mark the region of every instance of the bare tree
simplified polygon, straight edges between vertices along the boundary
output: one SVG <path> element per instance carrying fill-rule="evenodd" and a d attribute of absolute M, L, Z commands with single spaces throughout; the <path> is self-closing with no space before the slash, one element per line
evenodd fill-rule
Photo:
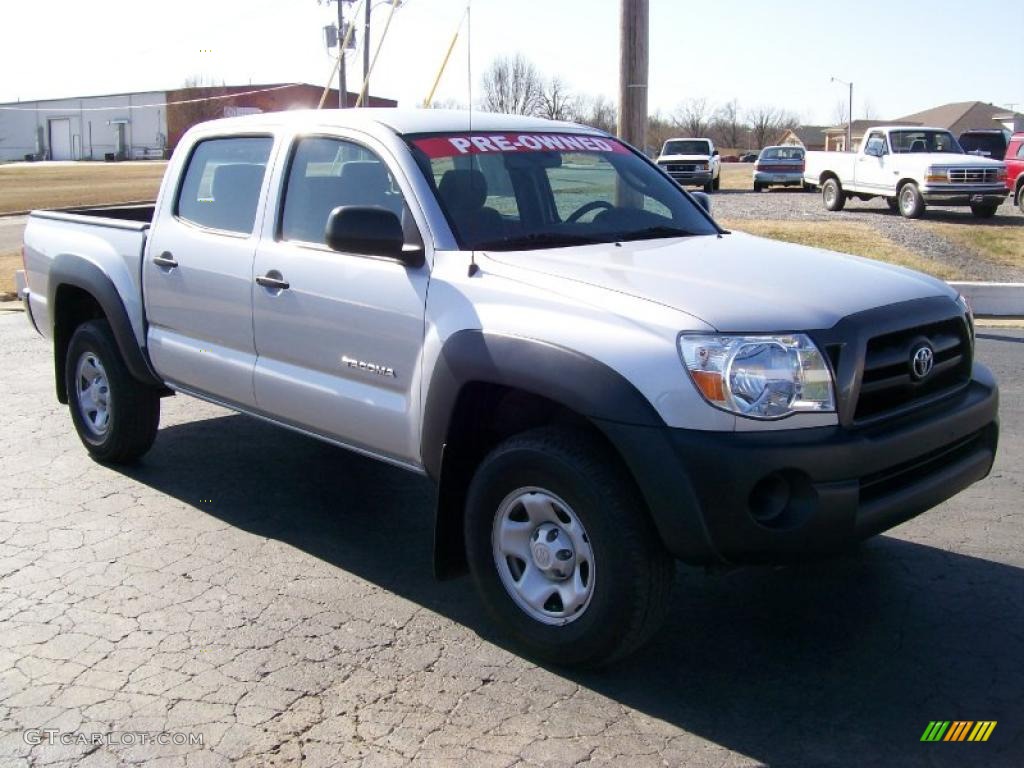
<path fill-rule="evenodd" d="M 566 83 L 560 77 L 556 76 L 545 82 L 541 96 L 541 102 L 538 112 L 539 116 L 552 120 L 577 120 L 579 112 L 579 100 L 569 89 Z"/>
<path fill-rule="evenodd" d="M 617 110 L 615 104 L 602 94 L 592 97 L 582 97 L 579 101 L 579 110 L 577 116 L 577 121 L 612 134 L 616 133 L 617 127 Z"/>
<path fill-rule="evenodd" d="M 706 135 L 711 116 L 711 108 L 706 98 L 690 98 L 681 103 L 673 114 L 673 118 L 678 128 L 685 132 L 692 137 L 701 137 Z"/>
<path fill-rule="evenodd" d="M 878 119 L 878 114 L 873 103 L 869 98 L 865 98 L 862 103 L 863 118 L 866 120 L 871 120 Z"/>
<path fill-rule="evenodd" d="M 715 113 L 712 123 L 712 132 L 717 143 L 724 147 L 735 149 L 742 145 L 746 132 L 746 127 L 742 120 L 738 100 L 734 99 L 720 106 Z"/>
<path fill-rule="evenodd" d="M 773 142 L 784 130 L 798 127 L 800 123 L 799 117 L 792 113 L 769 106 L 761 105 L 747 112 L 747 121 L 750 127 L 751 137 L 758 150 Z"/>
<path fill-rule="evenodd" d="M 666 141 L 675 137 L 678 133 L 674 123 L 657 112 L 648 118 L 647 137 L 649 148 L 655 154 L 657 154 Z"/>
<path fill-rule="evenodd" d="M 833 112 L 833 124 L 837 126 L 843 125 L 844 127 L 849 121 L 849 104 L 847 99 L 841 99 L 836 101 Z"/>
<path fill-rule="evenodd" d="M 431 109 L 452 110 L 467 110 L 466 105 L 453 98 L 446 98 L 432 101 L 427 108 Z"/>
<path fill-rule="evenodd" d="M 520 53 L 510 57 L 501 57 L 494 60 L 483 76 L 481 108 L 486 111 L 528 115 L 536 114 L 541 109 L 543 89 L 543 80 L 536 67 Z"/>

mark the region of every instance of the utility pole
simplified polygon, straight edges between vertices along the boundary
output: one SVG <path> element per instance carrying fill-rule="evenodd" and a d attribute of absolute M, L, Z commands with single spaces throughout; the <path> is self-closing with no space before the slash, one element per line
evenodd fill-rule
<path fill-rule="evenodd" d="M 364 0 L 364 25 L 363 48 L 363 73 L 365 84 L 364 106 L 369 106 L 370 96 L 369 80 L 370 66 L 370 43 L 371 39 L 370 35 L 371 15 L 371 0 Z"/>
<path fill-rule="evenodd" d="M 618 134 L 620 138 L 641 150 L 645 150 L 648 104 L 649 39 L 649 0 L 621 0 L 620 35 L 620 68 Z"/>
<path fill-rule="evenodd" d="M 338 108 L 345 108 L 347 97 L 346 69 L 345 58 L 345 51 L 343 45 L 343 41 L 345 37 L 345 30 L 343 12 L 344 0 L 336 0 L 338 13 L 338 31 L 339 83 L 339 99 Z"/>

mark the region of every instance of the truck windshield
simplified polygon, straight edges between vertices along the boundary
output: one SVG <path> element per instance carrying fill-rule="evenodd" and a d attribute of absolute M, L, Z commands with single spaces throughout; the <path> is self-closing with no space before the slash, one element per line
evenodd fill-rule
<path fill-rule="evenodd" d="M 707 141 L 699 140 L 669 140 L 664 146 L 662 155 L 700 155 L 707 156 L 711 154 L 710 146 Z"/>
<path fill-rule="evenodd" d="M 701 208 L 680 187 L 651 164 L 615 139 L 590 135 L 489 133 L 485 134 L 432 134 L 407 137 L 416 161 L 436 193 L 440 205 L 461 247 L 467 250 L 523 250 L 633 240 L 717 234 L 718 230 Z"/>
<path fill-rule="evenodd" d="M 897 130 L 890 133 L 892 151 L 897 154 L 918 153 L 942 153 L 963 154 L 963 150 L 950 132 L 935 130 Z"/>

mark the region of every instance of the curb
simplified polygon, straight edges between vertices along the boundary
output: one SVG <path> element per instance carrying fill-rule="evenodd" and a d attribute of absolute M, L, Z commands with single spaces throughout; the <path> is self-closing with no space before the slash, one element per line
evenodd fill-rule
<path fill-rule="evenodd" d="M 959 291 L 967 300 L 975 315 L 998 317 L 1019 317 L 1024 316 L 1024 283 L 964 282 L 950 282 L 951 287 Z"/>

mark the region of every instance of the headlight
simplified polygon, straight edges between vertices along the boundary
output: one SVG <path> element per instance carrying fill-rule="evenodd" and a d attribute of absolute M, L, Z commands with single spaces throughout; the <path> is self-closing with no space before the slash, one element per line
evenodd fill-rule
<path fill-rule="evenodd" d="M 698 162 L 695 167 L 699 170 L 706 170 L 710 167 L 708 162 Z"/>
<path fill-rule="evenodd" d="M 929 167 L 926 171 L 926 183 L 948 183 L 948 170 L 944 168 Z"/>
<path fill-rule="evenodd" d="M 694 384 L 708 402 L 719 408 L 752 418 L 763 419 L 779 418 L 800 412 L 833 412 L 835 408 L 831 372 L 821 353 L 810 339 L 802 334 L 771 336 L 696 335 L 681 334 L 678 342 L 680 355 Z"/>
<path fill-rule="evenodd" d="M 1007 177 L 1007 168 L 1003 167 L 998 169 L 997 168 L 996 177 L 998 181 L 1005 181 Z"/>

